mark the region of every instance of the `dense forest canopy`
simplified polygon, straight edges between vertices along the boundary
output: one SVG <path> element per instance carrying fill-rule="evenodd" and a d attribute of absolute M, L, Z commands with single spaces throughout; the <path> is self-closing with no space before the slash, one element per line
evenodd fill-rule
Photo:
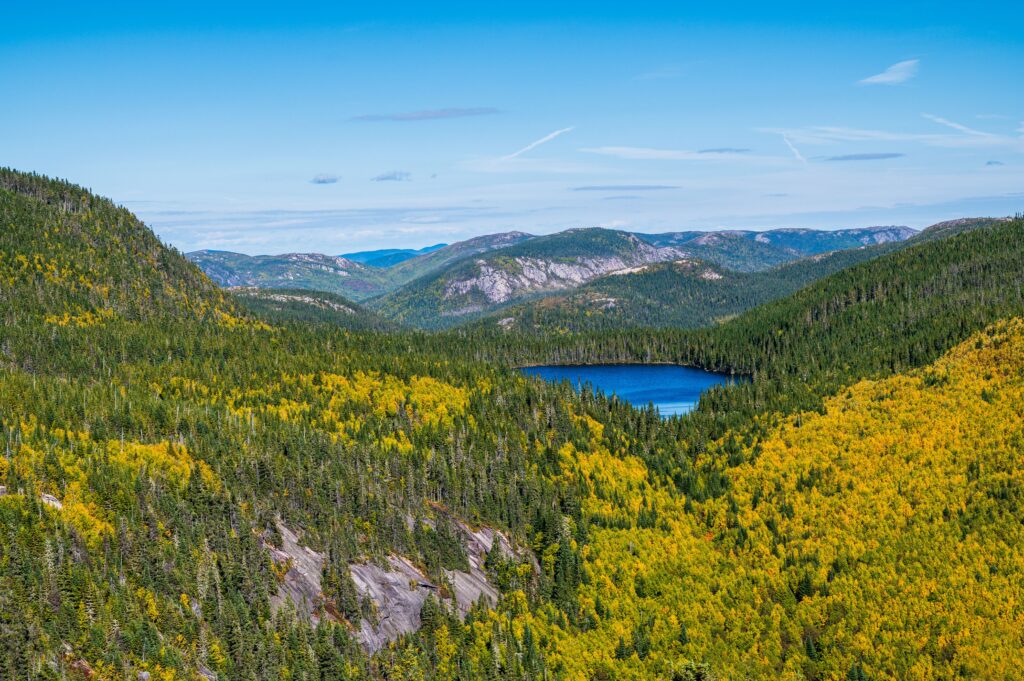
<path fill-rule="evenodd" d="M 1024 222 L 1019 219 L 945 233 L 843 268 L 785 297 L 715 326 L 695 330 L 613 329 L 543 334 L 479 326 L 440 334 L 394 330 L 346 299 L 318 295 L 313 306 L 286 291 L 259 301 L 225 293 L 124 209 L 69 183 L 0 170 L 0 422 L 0 678 L 457 679 L 947 678 L 957 676 L 1018 677 L 1024 559 L 1018 518 L 1024 393 Z M 668 419 L 596 394 L 524 378 L 513 367 L 530 361 L 595 362 L 673 361 L 748 374 L 753 380 L 709 393 L 692 416 Z M 415 628 L 370 646 L 387 629 L 393 603 L 366 587 L 367 575 L 383 575 L 415 604 Z M 474 603 L 460 600 L 467 583 L 481 585 Z"/>

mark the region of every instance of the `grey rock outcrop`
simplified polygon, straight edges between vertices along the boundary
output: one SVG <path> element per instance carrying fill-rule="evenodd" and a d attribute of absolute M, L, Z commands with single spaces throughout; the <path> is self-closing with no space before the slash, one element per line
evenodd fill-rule
<path fill-rule="evenodd" d="M 574 288 L 599 277 L 621 271 L 635 271 L 644 265 L 675 260 L 686 257 L 687 253 L 673 247 L 656 247 L 635 239 L 634 249 L 629 255 L 602 257 L 581 257 L 550 259 L 531 257 L 517 257 L 508 262 L 495 263 L 482 259 L 475 261 L 476 271 L 474 276 L 449 281 L 444 288 L 444 298 L 450 299 L 478 292 L 491 304 L 500 304 L 526 293 Z"/>
<path fill-rule="evenodd" d="M 277 525 L 281 538 L 281 547 L 276 547 L 264 541 L 264 545 L 276 564 L 289 566 L 282 581 L 279 585 L 277 593 L 271 596 L 271 606 L 275 611 L 290 601 L 300 615 L 314 622 L 318 621 L 319 606 L 323 601 L 321 583 L 324 561 L 323 555 L 299 543 L 299 537 L 290 529 L 279 521 Z"/>
<path fill-rule="evenodd" d="M 533 562 L 535 573 L 540 571 L 530 552 L 517 550 L 503 533 L 487 527 L 474 529 L 456 518 L 446 517 L 463 545 L 469 564 L 469 570 L 444 570 L 444 585 L 435 583 L 407 558 L 392 554 L 382 563 L 367 561 L 350 564 L 349 571 L 358 594 L 372 603 L 374 616 L 351 623 L 355 637 L 368 652 L 376 652 L 401 636 L 418 630 L 421 625 L 421 612 L 426 599 L 432 595 L 463 618 L 475 604 L 481 601 L 492 606 L 498 603 L 500 592 L 488 579 L 484 566 L 488 554 L 496 542 L 503 555 Z M 287 567 L 276 594 L 271 597 L 271 606 L 275 611 L 290 603 L 299 615 L 315 624 L 323 617 L 338 613 L 323 595 L 321 580 L 324 564 L 324 555 L 301 544 L 299 535 L 279 521 L 277 527 L 281 538 L 279 547 L 264 538 L 262 543 L 276 565 Z"/>
<path fill-rule="evenodd" d="M 377 622 L 373 623 L 365 619 L 360 620 L 355 636 L 368 651 L 375 652 L 400 636 L 417 630 L 421 626 L 420 614 L 423 604 L 430 595 L 439 593 L 439 587 L 430 581 L 404 557 L 392 555 L 387 558 L 387 568 L 368 562 L 350 565 L 350 573 L 359 593 L 370 598 L 376 608 Z"/>

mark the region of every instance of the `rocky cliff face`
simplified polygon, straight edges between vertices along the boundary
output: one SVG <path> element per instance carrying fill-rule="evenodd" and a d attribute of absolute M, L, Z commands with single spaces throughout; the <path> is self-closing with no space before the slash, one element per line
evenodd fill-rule
<path fill-rule="evenodd" d="M 293 604 L 298 614 L 314 622 L 319 621 L 323 603 L 323 596 L 321 584 L 324 562 L 324 555 L 300 544 L 299 536 L 280 521 L 277 526 L 281 539 L 281 547 L 276 547 L 264 540 L 263 545 L 269 552 L 275 564 L 286 570 L 278 588 L 278 592 L 271 597 L 271 606 L 275 611 L 289 602 Z"/>
<path fill-rule="evenodd" d="M 633 254 L 604 257 L 576 257 L 552 259 L 529 257 L 519 257 L 503 260 L 477 260 L 475 275 L 451 280 L 445 284 L 444 299 L 449 300 L 479 292 L 489 304 L 501 304 L 520 296 L 540 291 L 554 291 L 573 288 L 599 277 L 621 271 L 633 271 L 648 264 L 669 261 L 687 257 L 687 252 L 674 247 L 656 247 L 639 241 Z"/>
<path fill-rule="evenodd" d="M 464 617 L 475 604 L 482 601 L 493 606 L 497 604 L 501 594 L 488 578 L 484 568 L 486 557 L 496 541 L 503 555 L 524 558 L 527 554 L 516 549 L 504 534 L 491 528 L 474 529 L 456 519 L 450 519 L 468 557 L 469 570 L 444 570 L 445 585 L 434 583 L 412 562 L 404 556 L 391 554 L 382 562 L 364 561 L 350 564 L 349 571 L 358 593 L 372 602 L 375 612 L 373 622 L 365 618 L 351 623 L 354 637 L 371 653 L 379 650 L 402 635 L 414 632 L 421 626 L 420 614 L 424 604 L 431 595 Z M 274 546 L 266 537 L 262 542 L 275 564 L 285 570 L 277 592 L 271 598 L 272 608 L 277 609 L 290 602 L 298 614 L 315 624 L 323 617 L 334 617 L 337 609 L 325 599 L 321 585 L 324 562 L 324 555 L 302 545 L 297 533 L 279 522 L 280 546 Z"/>

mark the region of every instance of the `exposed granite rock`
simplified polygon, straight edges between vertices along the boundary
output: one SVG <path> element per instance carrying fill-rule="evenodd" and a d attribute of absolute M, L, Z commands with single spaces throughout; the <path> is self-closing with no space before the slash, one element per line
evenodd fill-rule
<path fill-rule="evenodd" d="M 540 569 L 529 552 L 517 550 L 503 533 L 487 527 L 474 529 L 458 519 L 444 514 L 462 543 L 468 559 L 469 570 L 444 570 L 450 591 L 433 582 L 406 557 L 391 554 L 382 565 L 367 561 L 349 565 L 349 571 L 358 593 L 372 602 L 376 613 L 375 622 L 364 618 L 353 624 L 355 638 L 372 654 L 402 635 L 416 631 L 421 625 L 420 614 L 424 603 L 431 594 L 464 617 L 475 603 L 482 601 L 495 606 L 501 594 L 488 579 L 483 565 L 496 541 L 503 555 L 523 560 L 529 558 L 538 574 Z M 261 541 L 276 565 L 288 567 L 277 593 L 270 598 L 275 611 L 289 602 L 293 604 L 298 614 L 315 624 L 324 616 L 336 611 L 323 597 L 321 582 L 325 556 L 300 544 L 299 535 L 279 521 L 277 527 L 281 537 L 281 547 L 274 546 L 265 538 Z M 433 526 L 434 522 L 428 519 L 426 523 Z"/>
<path fill-rule="evenodd" d="M 276 564 L 289 566 L 283 580 L 279 585 L 278 592 L 271 597 L 271 606 L 275 611 L 289 601 L 293 604 L 299 614 L 315 623 L 319 620 L 319 606 L 323 601 L 321 581 L 325 556 L 307 547 L 300 545 L 298 535 L 279 521 L 277 527 L 281 537 L 281 548 L 275 547 L 264 540 L 263 544 Z"/>
<path fill-rule="evenodd" d="M 42 493 L 39 497 L 42 502 L 58 510 L 62 510 L 63 506 L 62 502 L 52 495 L 46 493 Z"/>
<path fill-rule="evenodd" d="M 645 265 L 688 257 L 687 253 L 673 247 L 655 247 L 637 239 L 634 249 L 628 256 L 586 257 L 547 259 L 528 257 L 517 257 L 508 262 L 493 262 L 482 259 L 476 261 L 476 272 L 474 276 L 449 281 L 445 287 L 444 298 L 451 299 L 478 291 L 492 304 L 500 304 L 526 293 L 573 288 L 599 277 L 618 272 L 627 273 L 641 271 Z"/>
<path fill-rule="evenodd" d="M 368 651 L 375 652 L 402 635 L 416 631 L 421 625 L 420 614 L 423 604 L 430 594 L 439 594 L 438 586 L 429 581 L 413 564 L 403 557 L 392 555 L 387 558 L 387 569 L 369 562 L 349 565 L 350 573 L 358 591 L 372 600 L 376 608 L 378 622 L 374 624 L 362 618 L 355 636 Z"/>
<path fill-rule="evenodd" d="M 455 521 L 454 525 L 462 541 L 470 567 L 469 572 L 454 570 L 445 570 L 445 574 L 452 586 L 456 603 L 460 616 L 464 617 L 473 605 L 482 599 L 492 606 L 496 605 L 500 597 L 499 591 L 489 582 L 484 567 L 484 562 L 495 541 L 499 543 L 500 550 L 507 556 L 516 555 L 510 543 L 503 534 L 490 528 L 483 528 L 475 531 L 460 521 Z"/>

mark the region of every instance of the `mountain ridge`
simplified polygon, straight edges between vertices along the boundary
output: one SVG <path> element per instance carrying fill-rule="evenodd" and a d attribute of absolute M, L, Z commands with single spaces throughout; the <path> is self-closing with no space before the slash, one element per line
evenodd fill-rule
<path fill-rule="evenodd" d="M 438 247 L 415 250 L 391 249 L 355 253 L 355 259 L 319 254 L 296 253 L 252 256 L 224 251 L 207 250 L 190 252 L 187 256 L 220 284 L 226 286 L 300 287 L 337 293 L 359 302 L 388 295 L 414 281 L 460 265 L 464 260 L 490 252 L 536 240 L 542 244 L 553 237 L 564 238 L 575 233 L 585 233 L 588 228 L 575 228 L 549 235 L 536 236 L 516 231 L 485 235 Z M 656 247 L 679 249 L 680 258 L 698 258 L 736 271 L 758 271 L 813 254 L 870 240 L 872 234 L 892 234 L 905 239 L 911 234 L 908 228 L 871 227 L 836 231 L 837 236 L 829 236 L 830 232 L 815 230 L 775 230 L 768 232 L 733 230 L 701 232 L 673 232 L 660 235 L 627 232 Z M 757 236 L 800 235 L 807 243 L 798 248 L 759 242 Z"/>

